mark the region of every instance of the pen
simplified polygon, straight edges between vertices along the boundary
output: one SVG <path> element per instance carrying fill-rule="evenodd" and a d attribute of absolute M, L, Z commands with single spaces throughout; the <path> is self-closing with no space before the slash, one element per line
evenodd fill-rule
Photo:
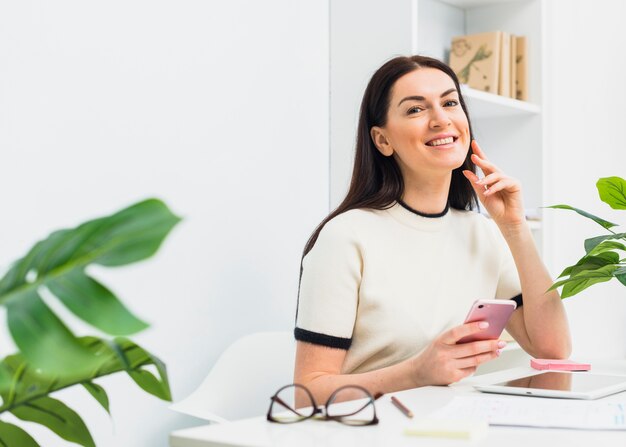
<path fill-rule="evenodd" d="M 394 396 L 391 396 L 391 401 L 405 416 L 409 418 L 413 418 L 413 413 L 403 404 Z"/>

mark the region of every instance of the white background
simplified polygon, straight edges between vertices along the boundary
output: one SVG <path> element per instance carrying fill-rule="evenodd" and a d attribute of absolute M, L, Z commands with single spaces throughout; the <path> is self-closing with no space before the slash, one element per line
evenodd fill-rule
<path fill-rule="evenodd" d="M 240 335 L 260 330 L 289 330 L 293 326 L 300 254 L 307 236 L 328 211 L 329 195 L 329 7 L 328 0 L 150 1 L 0 1 L 0 269 L 24 253 L 34 242 L 58 227 L 68 227 L 152 196 L 163 198 L 183 220 L 153 260 L 119 270 L 96 271 L 151 328 L 134 339 L 167 362 L 175 399 L 181 399 L 197 386 L 221 351 Z M 618 0 L 556 0 L 548 2 L 545 91 L 548 203 L 567 203 L 624 223 L 626 213 L 613 213 L 597 199 L 594 184 L 599 176 L 626 175 L 624 60 L 620 57 L 626 42 L 620 27 L 626 6 Z M 130 380 L 120 374 L 102 381 L 111 399 L 113 421 L 79 389 L 60 395 L 83 415 L 99 446 L 166 446 L 169 431 L 198 422 L 167 410 L 167 404 L 140 391 Z M 626 356 L 626 295 L 621 285 L 610 282 L 568 301 L 577 358 Z M 600 228 L 562 211 L 547 211 L 546 227 L 547 258 L 553 274 L 582 255 L 582 239 L 601 233 Z M 41 427 L 28 425 L 45 446 L 67 446 Z M 5 332 L 0 333 L 0 354 L 13 349 Z M 94 331 L 77 323 L 79 333 Z"/>
<path fill-rule="evenodd" d="M 328 210 L 328 6 L 326 2 L 281 0 L 260 1 L 109 1 L 0 1 L 0 208 L 2 215 L 0 238 L 0 267 L 23 255 L 32 244 L 55 228 L 73 226 L 83 220 L 110 213 L 145 197 L 162 197 L 183 220 L 154 259 L 131 267 L 97 272 L 137 314 L 153 325 L 135 340 L 167 362 L 174 398 L 181 399 L 198 385 L 224 347 L 244 334 L 261 330 L 293 329 L 300 256 L 307 237 Z M 110 392 L 113 423 L 82 388 L 60 396 L 83 415 L 99 446 L 166 446 L 169 430 L 199 422 L 167 410 L 167 404 L 141 391 L 129 378 L 121 374 L 99 382 Z M 44 429 L 33 430 L 45 446 L 66 445 Z M 0 348 L 5 354 L 11 350 L 6 335 L 1 336 Z"/>
<path fill-rule="evenodd" d="M 626 43 L 626 37 L 620 32 L 626 12 L 626 3 L 616 0 L 547 0 L 546 46 L 544 99 L 546 140 L 546 177 L 544 181 L 547 205 L 565 203 L 585 210 L 613 222 L 622 224 L 620 232 L 626 230 L 626 211 L 615 211 L 599 200 L 595 184 L 599 177 L 618 176 L 626 179 L 626 145 L 624 137 L 626 114 L 626 86 L 622 75 L 626 70 L 626 60 L 617 54 Z M 609 283 L 595 285 L 583 293 L 565 301 L 570 319 L 574 346 L 573 358 L 598 357 L 624 357 L 626 353 L 626 289 L 615 280 Z M 546 259 L 554 276 L 559 274 L 565 266 L 573 264 L 584 254 L 583 239 L 607 233 L 600 226 L 574 213 L 561 210 L 544 210 Z"/>

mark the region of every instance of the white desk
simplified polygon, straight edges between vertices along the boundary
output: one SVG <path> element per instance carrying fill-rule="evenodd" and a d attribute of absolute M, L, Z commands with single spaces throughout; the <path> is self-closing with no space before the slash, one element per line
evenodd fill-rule
<path fill-rule="evenodd" d="M 626 432 L 593 431 L 490 426 L 487 438 L 477 442 L 406 436 L 402 433 L 411 421 L 394 407 L 387 395 L 377 401 L 376 408 L 380 421 L 378 425 L 366 427 L 350 427 L 331 421 L 310 420 L 288 425 L 268 423 L 263 416 L 224 424 L 203 426 L 175 431 L 170 436 L 170 447 L 281 447 L 285 446 L 308 447 L 377 447 L 400 446 L 462 446 L 527 447 L 554 446 L 583 447 L 626 446 Z M 424 417 L 447 404 L 456 396 L 476 392 L 470 385 L 495 380 L 509 380 L 535 370 L 523 367 L 470 378 L 449 387 L 426 387 L 393 393 L 414 412 L 416 419 Z M 594 372 L 626 375 L 626 361 L 612 362 L 592 362 Z M 604 399 L 624 399 L 624 392 Z"/>

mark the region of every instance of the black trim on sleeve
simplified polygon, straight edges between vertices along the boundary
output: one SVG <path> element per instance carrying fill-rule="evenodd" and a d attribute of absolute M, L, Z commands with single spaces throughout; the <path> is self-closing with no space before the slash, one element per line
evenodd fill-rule
<path fill-rule="evenodd" d="M 351 338 L 347 338 L 337 337 L 310 331 L 296 327 L 294 330 L 294 336 L 296 340 L 324 346 L 346 350 L 350 348 L 352 340 Z"/>
<path fill-rule="evenodd" d="M 517 304 L 517 308 L 523 306 L 523 299 L 522 294 L 520 294 L 510 299 L 513 301 Z"/>

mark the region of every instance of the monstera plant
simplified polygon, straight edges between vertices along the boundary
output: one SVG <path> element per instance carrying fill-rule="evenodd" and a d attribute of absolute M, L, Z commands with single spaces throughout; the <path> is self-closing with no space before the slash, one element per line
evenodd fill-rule
<path fill-rule="evenodd" d="M 10 413 L 21 420 L 42 424 L 63 439 L 88 447 L 96 445 L 81 416 L 50 394 L 72 386 L 82 386 L 108 413 L 109 401 L 106 391 L 96 383 L 97 378 L 123 371 L 145 391 L 164 400 L 171 400 L 170 390 L 165 365 L 156 357 L 125 337 L 145 329 L 148 325 L 129 311 L 112 291 L 93 277 L 88 270 L 89 265 L 117 267 L 143 260 L 154 254 L 170 231 L 180 220 L 159 200 L 149 199 L 111 215 L 86 222 L 76 228 L 57 231 L 35 244 L 25 256 L 12 264 L 0 282 L 0 305 L 5 307 L 9 331 L 19 351 L 0 360 L 0 447 L 36 447 L 40 445 L 24 429 L 3 417 Z M 111 337 L 76 337 L 62 320 L 48 305 L 49 300 L 57 300 L 76 316 Z"/>
<path fill-rule="evenodd" d="M 573 296 L 594 284 L 608 281 L 614 278 L 626 286 L 626 233 L 613 231 L 613 228 L 618 225 L 574 207 L 567 205 L 555 205 L 548 208 L 572 210 L 581 215 L 592 220 L 605 229 L 609 233 L 586 239 L 584 243 L 585 254 L 575 265 L 569 266 L 559 275 L 559 280 L 555 282 L 549 290 L 555 289 L 562 286 L 561 298 Z M 599 179 L 596 184 L 601 200 L 617 210 L 626 210 L 626 181 L 619 177 L 608 177 Z"/>

